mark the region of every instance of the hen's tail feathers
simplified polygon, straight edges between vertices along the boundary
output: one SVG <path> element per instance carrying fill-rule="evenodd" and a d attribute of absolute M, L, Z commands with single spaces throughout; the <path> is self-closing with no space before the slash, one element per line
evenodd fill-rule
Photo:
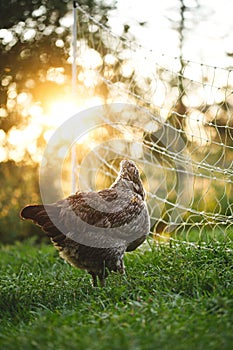
<path fill-rule="evenodd" d="M 34 221 L 39 225 L 42 226 L 48 216 L 43 205 L 29 205 L 22 209 L 21 213 L 20 214 L 22 218 L 26 219 L 30 219 Z"/>
<path fill-rule="evenodd" d="M 66 235 L 58 229 L 59 228 L 55 225 L 56 221 L 58 224 L 60 210 L 59 208 L 53 205 L 29 205 L 22 209 L 21 213 L 20 214 L 22 218 L 26 219 L 30 219 L 32 220 L 43 229 L 48 236 L 52 239 L 54 243 L 56 243 L 61 246 L 66 237 Z M 60 229 L 60 224 L 59 227 Z"/>

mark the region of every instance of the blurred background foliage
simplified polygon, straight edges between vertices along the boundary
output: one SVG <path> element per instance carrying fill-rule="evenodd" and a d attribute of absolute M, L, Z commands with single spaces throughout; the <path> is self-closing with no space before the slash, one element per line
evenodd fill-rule
<path fill-rule="evenodd" d="M 177 47 L 179 55 L 174 58 L 173 66 L 166 67 L 153 62 L 154 72 L 141 75 L 140 69 L 144 69 L 145 62 L 135 65 L 133 45 L 131 52 L 127 40 L 131 45 L 135 38 L 128 23 L 124 23 L 118 39 L 101 29 L 102 24 L 108 29 L 109 15 L 117 6 L 117 1 L 80 0 L 79 4 L 101 26 L 97 27 L 87 17 L 85 13 L 79 12 L 78 31 L 79 38 L 76 93 L 77 98 L 74 105 L 71 91 L 72 35 L 72 11 L 73 1 L 63 0 L 58 1 L 52 0 L 2 0 L 0 15 L 0 175 L 1 182 L 0 195 L 0 241 L 6 243 L 32 235 L 43 236 L 35 226 L 21 221 L 19 217 L 20 208 L 27 204 L 41 202 L 40 196 L 38 170 L 44 149 L 54 129 L 64 121 L 60 115 L 73 111 L 91 101 L 92 105 L 102 102 L 111 102 L 118 99 L 119 95 L 113 96 L 109 86 L 100 76 L 125 93 L 127 101 L 149 109 L 153 115 L 161 115 L 173 128 L 159 125 L 159 130 L 144 132 L 140 141 L 149 148 L 149 153 L 143 156 L 154 165 L 157 173 L 160 167 L 168 168 L 166 172 L 167 182 L 166 194 L 161 189 L 161 195 L 165 201 L 176 202 L 174 167 L 175 157 L 172 159 L 164 153 L 161 136 L 174 129 L 179 131 L 183 147 L 189 150 L 197 176 L 194 182 L 195 197 L 191 204 L 197 210 L 198 214 L 186 213 L 185 220 L 192 216 L 193 222 L 202 222 L 203 218 L 198 213 L 211 212 L 229 216 L 233 215 L 232 175 L 229 177 L 233 156 L 232 148 L 233 144 L 233 113 L 232 84 L 232 75 L 226 70 L 219 76 L 216 67 L 197 65 L 184 59 L 183 52 L 186 38 L 197 20 L 203 19 L 198 1 L 176 0 L 172 10 L 174 14 L 168 21 L 172 31 L 176 33 Z M 113 138 L 123 136 L 121 131 L 106 126 L 77 146 L 77 165 L 89 153 L 93 144 L 98 148 L 99 142 L 107 142 Z M 103 164 L 96 176 L 98 189 L 110 185 L 116 174 Z M 70 185 L 70 154 L 64 161 L 63 179 Z M 170 204 L 165 204 L 162 214 L 164 221 L 169 221 Z M 175 153 L 183 152 L 179 145 L 168 146 L 169 151 Z M 54 154 L 54 164 L 58 161 L 63 148 L 59 146 Z M 56 180 L 57 176 L 54 169 L 50 168 L 46 178 Z M 129 123 L 132 117 L 126 110 L 124 121 Z M 155 199 L 151 203 L 151 214 L 158 203 Z M 87 50 L 83 57 L 81 53 L 82 44 Z M 164 229 L 164 225 L 156 225 L 159 232 Z M 118 166 L 120 159 L 116 159 L 111 165 Z M 112 121 L 117 121 L 120 114 L 116 114 L 116 119 L 112 114 Z M 68 196 L 70 188 L 63 190 Z M 147 26 L 142 21 L 138 26 Z M 195 75 L 195 80 L 189 77 Z M 64 147 L 67 140 L 63 140 Z M 123 156 L 126 150 L 122 149 Z"/>
<path fill-rule="evenodd" d="M 38 0 L 31 1 L 27 0 L 16 1 L 12 0 L 2 0 L 0 15 L 0 60 L 1 64 L 0 77 L 0 177 L 1 181 L 0 198 L 0 241 L 5 242 L 11 242 L 39 232 L 31 223 L 22 223 L 19 218 L 20 208 L 28 203 L 40 203 L 40 198 L 38 178 L 38 163 L 47 141 L 44 136 L 48 127 L 47 122 L 51 101 L 58 101 L 65 98 L 71 94 L 71 64 L 69 60 L 71 47 L 71 23 L 66 16 L 71 15 L 72 7 L 72 1 Z M 106 23 L 108 9 L 114 7 L 114 3 L 110 6 L 101 1 L 89 0 L 80 2 L 91 15 L 98 14 L 98 21 Z M 83 96 L 88 95 L 88 89 L 81 85 L 78 92 Z M 87 24 L 83 21 L 83 32 L 83 36 L 87 30 Z"/>

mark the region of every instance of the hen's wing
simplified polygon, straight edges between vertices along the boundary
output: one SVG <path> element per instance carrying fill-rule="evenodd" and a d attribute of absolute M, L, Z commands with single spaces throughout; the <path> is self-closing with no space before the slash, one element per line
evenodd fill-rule
<path fill-rule="evenodd" d="M 133 250 L 144 241 L 149 231 L 149 226 L 148 213 L 144 202 L 130 191 L 120 191 L 113 189 L 109 189 L 97 192 L 81 192 L 50 205 L 44 205 L 28 206 L 23 209 L 21 213 L 22 218 L 31 219 L 43 228 L 43 229 L 54 242 L 61 246 L 68 243 L 68 239 L 87 246 L 102 247 L 114 247 L 114 245 L 118 245 L 120 241 L 126 241 L 127 250 Z"/>
<path fill-rule="evenodd" d="M 92 225 L 96 233 L 101 233 L 105 236 L 111 237 L 114 239 L 126 240 L 127 252 L 136 249 L 145 240 L 150 228 L 148 211 L 145 203 L 140 196 L 127 189 L 122 190 L 111 188 L 97 192 L 81 193 L 77 195 L 72 196 L 68 198 L 73 211 L 81 220 Z"/>

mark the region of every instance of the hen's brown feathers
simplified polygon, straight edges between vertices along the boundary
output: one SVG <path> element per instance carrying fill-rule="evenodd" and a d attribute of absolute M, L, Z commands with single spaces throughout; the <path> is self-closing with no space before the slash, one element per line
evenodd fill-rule
<path fill-rule="evenodd" d="M 51 239 L 55 246 L 60 251 L 60 255 L 74 266 L 85 269 L 92 275 L 95 285 L 97 275 L 103 283 L 106 276 L 106 270 L 123 272 L 124 268 L 123 261 L 123 256 L 125 251 L 132 251 L 142 244 L 149 232 L 149 217 L 146 205 L 144 201 L 144 190 L 140 179 L 138 170 L 133 162 L 124 160 L 121 164 L 121 170 L 115 182 L 109 189 L 105 189 L 98 192 L 79 192 L 65 199 L 49 205 L 34 205 L 25 207 L 21 212 L 21 217 L 25 219 L 31 219 L 42 228 Z"/>

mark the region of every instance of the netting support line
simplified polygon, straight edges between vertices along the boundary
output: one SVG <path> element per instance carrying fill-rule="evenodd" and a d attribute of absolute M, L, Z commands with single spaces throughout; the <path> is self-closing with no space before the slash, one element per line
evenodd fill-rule
<path fill-rule="evenodd" d="M 72 93 L 73 99 L 75 99 L 76 85 L 76 77 L 77 73 L 76 64 L 77 42 L 77 1 L 73 1 L 73 19 L 72 40 L 72 49 L 73 53 L 72 68 Z M 74 193 L 76 192 L 76 150 L 75 145 L 76 144 L 72 145 L 71 154 L 71 192 Z"/>

